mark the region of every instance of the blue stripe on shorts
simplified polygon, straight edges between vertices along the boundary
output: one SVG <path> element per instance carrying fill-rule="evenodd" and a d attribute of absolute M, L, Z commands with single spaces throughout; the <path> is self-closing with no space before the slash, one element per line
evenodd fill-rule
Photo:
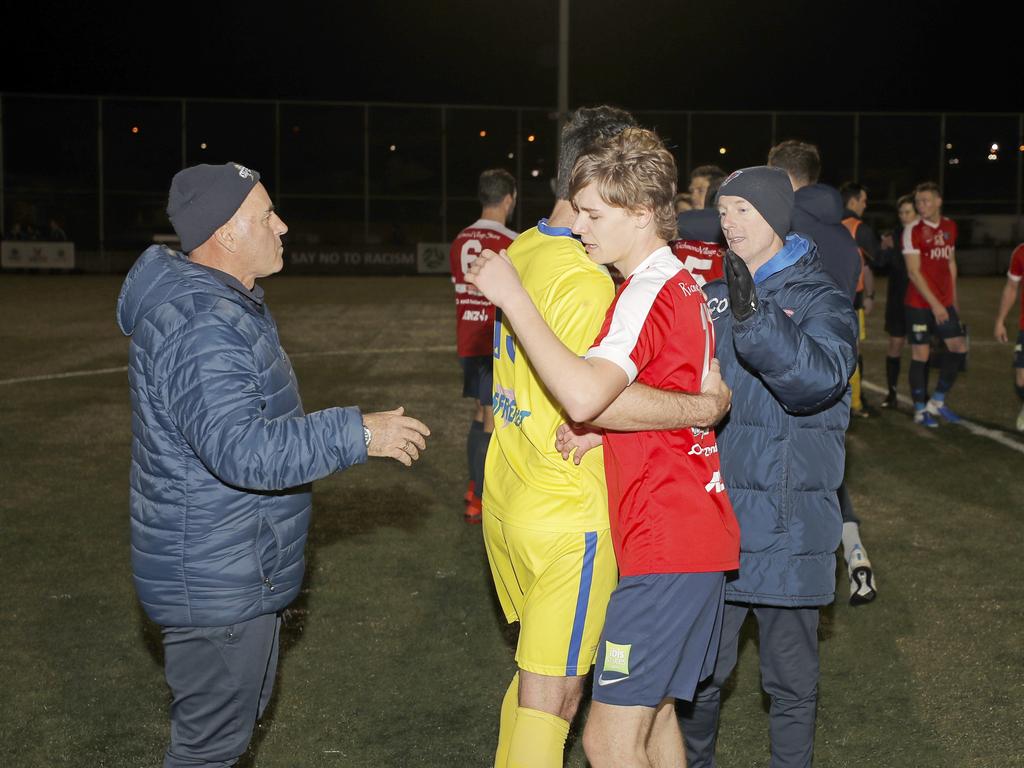
<path fill-rule="evenodd" d="M 578 675 L 579 658 L 593 576 L 593 567 L 596 554 L 598 537 L 596 532 L 585 532 L 585 549 L 574 621 L 567 658 L 566 671 L 566 676 L 574 676 Z"/>

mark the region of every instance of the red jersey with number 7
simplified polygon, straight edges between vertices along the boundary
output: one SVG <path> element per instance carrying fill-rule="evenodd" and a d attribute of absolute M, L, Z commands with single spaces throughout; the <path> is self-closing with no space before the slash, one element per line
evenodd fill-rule
<path fill-rule="evenodd" d="M 942 217 L 938 223 L 932 223 L 920 218 L 904 228 L 902 239 L 902 250 L 903 254 L 916 253 L 920 254 L 920 272 L 938 301 L 945 307 L 953 306 L 954 288 L 950 266 L 950 262 L 955 259 L 955 245 L 957 237 L 957 226 L 951 219 Z M 908 286 L 905 298 L 905 305 L 916 308 L 931 309 L 929 304 L 911 281 Z"/>
<path fill-rule="evenodd" d="M 492 355 L 494 306 L 470 284 L 466 282 L 466 273 L 476 257 L 486 248 L 496 252 L 507 248 L 518 234 L 494 220 L 480 219 L 459 233 L 453 241 L 450 250 L 450 268 L 455 291 L 457 353 L 459 357 L 488 356 Z"/>
<path fill-rule="evenodd" d="M 721 477 L 720 461 L 714 430 L 694 429 L 604 433 L 605 465 L 610 522 L 620 575 L 728 571 L 739 567 L 739 528 Z M 607 313 L 602 329 L 586 358 L 601 358 L 620 366 L 628 378 L 656 388 L 698 393 L 715 354 L 713 325 L 703 292 L 668 247 L 662 247 L 646 258 L 624 282 Z"/>

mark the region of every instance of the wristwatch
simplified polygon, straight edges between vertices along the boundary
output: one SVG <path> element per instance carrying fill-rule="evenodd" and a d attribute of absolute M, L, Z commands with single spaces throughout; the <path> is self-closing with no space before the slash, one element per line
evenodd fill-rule
<path fill-rule="evenodd" d="M 372 437 L 372 432 L 364 423 L 363 428 L 363 434 L 366 448 L 368 448 L 370 444 Z"/>

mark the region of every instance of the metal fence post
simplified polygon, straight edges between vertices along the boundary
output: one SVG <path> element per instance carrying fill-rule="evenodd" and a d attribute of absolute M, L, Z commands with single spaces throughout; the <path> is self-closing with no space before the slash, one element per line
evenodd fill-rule
<path fill-rule="evenodd" d="M 441 160 L 442 164 L 441 171 L 441 235 L 440 242 L 445 242 L 447 237 L 447 209 L 448 195 L 447 188 L 448 184 L 447 133 L 447 108 L 442 105 L 440 109 L 441 131 Z"/>
<path fill-rule="evenodd" d="M 5 223 L 5 197 L 4 193 L 5 185 L 3 129 L 4 112 L 3 111 L 3 96 L 0 94 L 0 240 L 7 231 Z"/>
<path fill-rule="evenodd" d="M 364 118 L 363 159 L 364 163 L 363 172 L 364 183 L 363 184 L 363 200 L 364 206 L 363 227 L 364 245 L 369 242 L 370 197 L 370 160 L 369 137 L 369 104 L 364 104 Z"/>
<path fill-rule="evenodd" d="M 97 161 L 98 177 L 97 181 L 98 187 L 98 245 L 99 257 L 103 270 L 107 271 L 108 266 L 106 262 L 105 241 L 105 219 L 104 158 L 103 145 L 104 141 L 103 118 L 103 97 L 97 97 Z"/>

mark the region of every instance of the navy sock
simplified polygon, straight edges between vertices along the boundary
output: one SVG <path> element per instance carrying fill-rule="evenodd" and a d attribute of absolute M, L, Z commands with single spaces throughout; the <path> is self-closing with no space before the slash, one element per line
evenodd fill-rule
<path fill-rule="evenodd" d="M 936 386 L 936 393 L 942 393 L 943 395 L 949 392 L 955 382 L 964 357 L 964 353 L 946 351 L 942 358 L 939 379 Z"/>
<path fill-rule="evenodd" d="M 928 399 L 928 374 L 927 363 L 920 361 L 912 360 L 910 365 L 909 378 L 912 398 L 915 404 L 919 403 L 924 404 Z"/>
<path fill-rule="evenodd" d="M 888 387 L 891 392 L 895 392 L 897 388 L 901 364 L 901 358 L 898 356 L 886 356 L 886 374 Z"/>
<path fill-rule="evenodd" d="M 478 498 L 483 498 L 484 482 L 484 471 L 486 459 L 491 433 L 481 430 L 477 438 L 476 447 L 476 453 L 474 457 L 474 469 L 475 493 Z"/>
<path fill-rule="evenodd" d="M 479 496 L 480 488 L 480 484 L 476 475 L 476 456 L 478 452 L 478 447 L 479 438 L 483 433 L 483 421 L 474 420 L 471 423 L 467 439 L 467 466 L 470 480 L 474 482 L 475 488 L 475 493 Z"/>

